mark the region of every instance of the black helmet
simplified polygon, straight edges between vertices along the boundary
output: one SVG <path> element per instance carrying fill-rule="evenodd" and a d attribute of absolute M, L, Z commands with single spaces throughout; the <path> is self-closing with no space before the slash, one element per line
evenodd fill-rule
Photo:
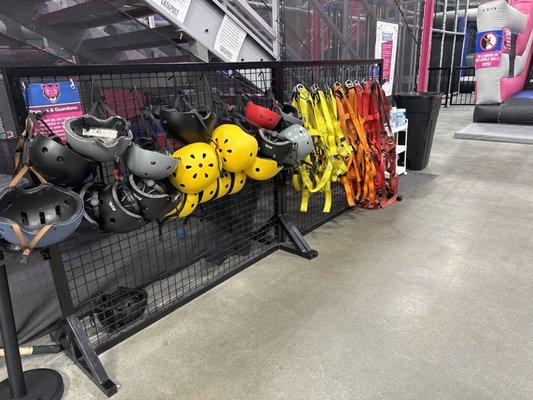
<path fill-rule="evenodd" d="M 101 216 L 100 211 L 100 195 L 107 185 L 105 183 L 96 181 L 89 181 L 80 189 L 79 194 L 84 203 L 84 209 L 83 220 L 78 230 L 85 232 L 98 230 L 100 227 Z"/>
<path fill-rule="evenodd" d="M 148 295 L 144 289 L 134 289 L 123 287 L 119 287 L 116 291 L 110 294 L 105 294 L 100 297 L 95 308 L 95 312 L 100 323 L 110 331 L 114 331 L 133 322 L 141 317 L 146 308 Z"/>
<path fill-rule="evenodd" d="M 146 220 L 154 220 L 162 217 L 177 207 L 181 198 L 180 192 L 166 188 L 162 182 L 157 182 L 152 179 L 139 177 L 130 173 L 128 181 L 133 194 L 140 206 L 141 213 Z"/>
<path fill-rule="evenodd" d="M 140 214 L 140 207 L 132 193 L 123 182 L 118 181 L 109 185 L 100 193 L 99 198 L 100 205 L 99 209 L 102 229 L 107 232 L 122 233 L 137 230 L 146 223 Z"/>
<path fill-rule="evenodd" d="M 203 107 L 183 112 L 173 108 L 162 107 L 158 114 L 153 114 L 160 119 L 161 126 L 170 137 L 177 140 L 185 143 L 204 142 L 209 142 L 211 133 L 215 126 L 216 122 L 216 115 Z"/>
<path fill-rule="evenodd" d="M 258 154 L 259 156 L 272 159 L 276 161 L 280 164 L 284 163 L 292 152 L 295 145 L 292 141 L 279 137 L 277 132 L 264 129 L 260 129 L 258 133 L 258 137 L 259 149 Z"/>
<path fill-rule="evenodd" d="M 277 107 L 278 113 L 282 115 L 282 120 L 285 124 L 291 125 L 296 124 L 303 125 L 304 122 L 301 114 L 298 109 L 289 103 L 285 103 L 279 104 L 278 102 Z"/>
<path fill-rule="evenodd" d="M 56 185 L 65 187 L 76 186 L 82 183 L 94 170 L 94 163 L 90 160 L 80 155 L 61 143 L 59 137 L 55 135 L 45 136 L 41 134 L 37 134 L 32 140 L 27 142 L 24 151 L 24 162 L 33 166 L 47 181 Z"/>

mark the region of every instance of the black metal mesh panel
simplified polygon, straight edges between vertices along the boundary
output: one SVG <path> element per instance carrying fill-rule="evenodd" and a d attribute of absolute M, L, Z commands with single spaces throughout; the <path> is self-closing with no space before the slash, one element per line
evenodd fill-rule
<path fill-rule="evenodd" d="M 77 233 L 59 246 L 72 300 L 82 325 L 95 348 L 106 347 L 146 321 L 152 321 L 202 289 L 264 256 L 277 247 L 277 225 L 274 216 L 274 186 L 272 182 L 256 182 L 249 180 L 240 192 L 200 205 L 190 217 L 184 220 L 168 221 L 160 227 L 156 222 L 149 223 L 139 230 L 125 234 Z M 148 105 L 173 104 L 178 88 L 187 95 L 191 104 L 212 106 L 212 92 L 216 89 L 224 99 L 235 101 L 238 93 L 244 93 L 261 103 L 265 102 L 263 91 L 271 88 L 272 74 L 270 68 L 187 70 L 186 65 L 179 68 L 166 65 L 167 71 L 152 72 L 126 67 L 124 71 L 87 74 L 73 74 L 60 69 L 62 75 L 22 77 L 15 85 L 20 91 L 30 83 L 56 82 L 72 79 L 78 87 L 83 108 L 87 112 L 94 101 L 103 99 L 114 112 L 131 120 L 134 137 L 147 136 L 146 125 L 140 116 L 142 108 Z M 105 300 L 114 304 L 121 300 L 119 288 L 142 289 L 147 293 L 146 305 L 141 307 L 139 318 L 99 313 Z M 111 181 L 112 165 L 108 164 L 103 167 L 104 180 Z M 179 144 L 167 138 L 166 143 L 169 150 L 175 149 Z"/>
<path fill-rule="evenodd" d="M 307 213 L 300 212 L 300 195 L 285 178 L 266 182 L 249 181 L 239 193 L 203 204 L 188 219 L 169 221 L 161 227 L 154 221 L 137 230 L 126 234 L 76 233 L 59 247 L 68 290 L 57 292 L 62 305 L 73 303 L 75 311 L 94 348 L 102 351 L 229 276 L 279 248 L 282 236 L 277 216 L 283 214 L 305 234 L 347 209 L 342 186 L 332 183 L 333 202 L 330 213 L 323 213 L 324 197 L 320 192 L 311 196 Z M 24 124 L 25 106 L 22 93 L 29 83 L 57 82 L 72 79 L 78 86 L 83 109 L 87 112 L 94 101 L 103 99 L 113 111 L 131 121 L 134 136 L 141 137 L 149 134 L 140 111 L 149 104 L 173 104 L 178 88 L 186 94 L 193 105 L 211 105 L 214 89 L 226 100 L 236 104 L 242 92 L 261 104 L 268 105 L 263 92 L 271 88 L 279 100 L 290 101 L 293 86 L 299 83 L 309 86 L 314 83 L 324 85 L 348 79 L 363 79 L 377 70 L 375 61 L 326 62 L 254 63 L 166 65 L 138 65 L 79 67 L 7 68 L 6 73 L 18 124 Z M 128 315 L 99 313 L 105 304 L 118 304 L 123 300 L 121 288 L 136 289 L 136 296 L 119 305 L 132 311 Z M 111 182 L 113 166 L 107 163 L 99 173 L 104 181 Z M 164 141 L 169 150 L 180 146 L 168 138 Z M 2 163 L 8 174 L 13 167 Z M 12 147 L 4 146 L 6 154 L 12 152 Z"/>

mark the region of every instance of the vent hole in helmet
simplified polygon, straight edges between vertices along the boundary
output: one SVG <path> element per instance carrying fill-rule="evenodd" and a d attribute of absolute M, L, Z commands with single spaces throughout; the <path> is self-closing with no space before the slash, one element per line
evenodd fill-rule
<path fill-rule="evenodd" d="M 180 187 L 184 188 L 186 186 L 182 183 L 180 183 Z"/>
<path fill-rule="evenodd" d="M 171 166 L 167 166 L 166 168 L 167 170 L 171 169 Z"/>
<path fill-rule="evenodd" d="M 111 218 L 108 220 L 112 223 L 115 223 L 116 221 L 116 219 L 115 218 Z"/>
<path fill-rule="evenodd" d="M 191 207 L 194 207 L 195 205 L 195 203 L 193 203 L 192 202 Z"/>
<path fill-rule="evenodd" d="M 156 163 L 156 161 L 151 161 L 151 165 L 155 165 Z"/>
<path fill-rule="evenodd" d="M 190 154 L 190 157 L 194 159 L 195 159 L 195 158 L 194 154 Z"/>
<path fill-rule="evenodd" d="M 41 211 L 40 213 L 39 211 L 39 216 L 41 224 L 45 224 L 46 222 L 45 213 Z"/>
<path fill-rule="evenodd" d="M 23 225 L 27 225 L 29 224 L 28 221 L 28 216 L 26 212 L 22 211 L 20 213 L 21 218 L 21 222 Z"/>
<path fill-rule="evenodd" d="M 227 153 L 231 153 L 230 154 L 233 152 L 231 151 L 233 150 L 229 149 L 228 148 Z"/>
<path fill-rule="evenodd" d="M 256 167 L 255 170 L 257 172 L 261 171 L 260 170 L 260 168 Z"/>
<path fill-rule="evenodd" d="M 202 158 L 206 158 L 206 153 L 203 153 L 202 156 Z"/>
<path fill-rule="evenodd" d="M 204 173 L 205 178 L 208 178 L 210 176 L 206 173 Z"/>
<path fill-rule="evenodd" d="M 208 165 L 209 167 L 213 167 L 215 165 L 213 163 L 209 163 Z"/>
<path fill-rule="evenodd" d="M 175 172 L 171 174 L 173 175 L 171 176 L 176 177 L 176 173 Z"/>
<path fill-rule="evenodd" d="M 253 157 L 253 153 L 251 151 L 250 153 L 250 157 Z"/>
<path fill-rule="evenodd" d="M 219 150 L 219 152 L 222 152 L 223 151 L 220 147 Z"/>
<path fill-rule="evenodd" d="M 186 169 L 190 169 L 193 167 L 190 165 L 185 166 Z"/>
<path fill-rule="evenodd" d="M 202 168 L 203 166 L 202 162 L 201 164 L 200 162 L 199 167 Z"/>
<path fill-rule="evenodd" d="M 240 184 L 244 183 L 243 182 L 242 178 L 240 181 Z"/>
<path fill-rule="evenodd" d="M 64 159 L 62 156 L 58 156 L 56 160 L 61 163 L 65 160 Z"/>
<path fill-rule="evenodd" d="M 227 184 L 226 183 L 225 188 L 228 188 L 229 185 Z"/>
<path fill-rule="evenodd" d="M 223 158 L 223 161 L 226 162 L 227 162 L 227 160 L 224 156 Z"/>
<path fill-rule="evenodd" d="M 229 139 L 226 138 L 224 141 L 224 143 L 228 143 Z"/>
<path fill-rule="evenodd" d="M 191 177 L 194 179 L 198 178 L 197 177 L 197 173 L 196 173 Z"/>
<path fill-rule="evenodd" d="M 213 193 L 213 191 L 210 191 L 209 194 L 212 195 Z"/>
<path fill-rule="evenodd" d="M 42 153 L 45 154 L 49 151 L 48 150 L 47 147 L 42 147 L 41 150 Z"/>

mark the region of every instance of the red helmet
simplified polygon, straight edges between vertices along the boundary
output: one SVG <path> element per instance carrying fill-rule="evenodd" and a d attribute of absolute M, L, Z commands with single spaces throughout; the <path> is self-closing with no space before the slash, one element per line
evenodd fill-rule
<path fill-rule="evenodd" d="M 282 118 L 279 114 L 265 107 L 256 104 L 251 101 L 248 101 L 245 108 L 244 112 L 246 119 L 258 126 L 262 128 L 269 129 L 274 129 L 278 125 Z"/>

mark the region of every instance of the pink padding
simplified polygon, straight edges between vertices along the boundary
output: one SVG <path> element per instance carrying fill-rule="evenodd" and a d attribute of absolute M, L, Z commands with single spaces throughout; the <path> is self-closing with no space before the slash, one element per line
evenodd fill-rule
<path fill-rule="evenodd" d="M 511 0 L 509 4 L 529 17 L 525 31 L 519 34 L 517 38 L 516 51 L 516 56 L 523 56 L 528 42 L 533 31 L 533 0 Z M 533 52 L 533 48 L 531 48 L 529 52 L 521 74 L 513 77 L 502 78 L 500 81 L 500 97 L 503 102 L 522 90 L 528 74 Z"/>
<path fill-rule="evenodd" d="M 533 2 L 530 0 L 510 0 L 510 5 L 519 11 L 528 16 L 528 22 L 525 31 L 519 34 L 517 39 L 516 48 L 516 55 L 522 55 L 525 50 L 531 33 L 533 29 Z"/>

